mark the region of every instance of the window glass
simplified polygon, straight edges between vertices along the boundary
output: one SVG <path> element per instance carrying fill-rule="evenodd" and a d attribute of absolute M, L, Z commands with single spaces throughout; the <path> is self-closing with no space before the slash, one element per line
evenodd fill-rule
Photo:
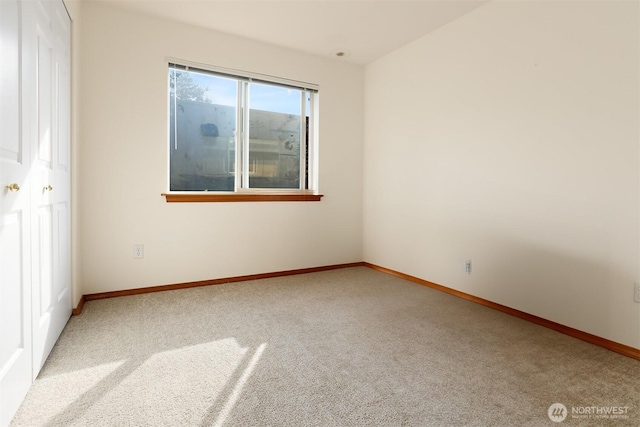
<path fill-rule="evenodd" d="M 170 69 L 170 190 L 175 191 L 234 191 L 235 156 L 236 146 L 235 135 L 237 122 L 238 86 L 235 80 L 199 73 Z"/>
<path fill-rule="evenodd" d="M 301 98 L 303 91 L 293 89 L 262 84 L 250 83 L 249 88 L 249 103 L 250 107 L 249 116 L 249 188 L 281 188 L 296 189 L 300 187 Z"/>

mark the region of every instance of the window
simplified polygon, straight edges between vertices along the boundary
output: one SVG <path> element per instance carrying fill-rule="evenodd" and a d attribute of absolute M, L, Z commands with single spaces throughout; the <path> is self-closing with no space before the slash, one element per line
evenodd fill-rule
<path fill-rule="evenodd" d="M 171 192 L 216 192 L 235 193 L 312 192 L 316 190 L 314 172 L 314 116 L 316 112 L 317 86 L 250 74 L 243 75 L 169 63 L 169 188 Z"/>

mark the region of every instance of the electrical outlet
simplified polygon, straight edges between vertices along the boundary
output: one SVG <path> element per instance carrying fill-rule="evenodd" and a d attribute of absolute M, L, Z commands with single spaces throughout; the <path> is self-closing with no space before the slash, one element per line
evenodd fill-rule
<path fill-rule="evenodd" d="M 136 259 L 140 259 L 144 258 L 144 245 L 140 244 L 137 244 L 133 245 L 133 258 Z"/>
<path fill-rule="evenodd" d="M 467 260 L 466 262 L 465 260 L 465 271 L 467 274 L 471 274 L 472 270 L 472 262 L 471 260 Z"/>
<path fill-rule="evenodd" d="M 640 283 L 636 282 L 634 284 L 634 301 L 638 303 L 640 303 Z"/>

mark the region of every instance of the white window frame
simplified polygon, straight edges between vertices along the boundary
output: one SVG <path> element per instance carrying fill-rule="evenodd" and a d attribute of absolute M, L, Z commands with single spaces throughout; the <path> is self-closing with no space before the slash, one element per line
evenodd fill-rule
<path fill-rule="evenodd" d="M 192 62 L 179 59 L 167 58 L 168 70 L 173 68 L 186 71 L 204 72 L 212 75 L 234 79 L 238 82 L 238 94 L 235 143 L 235 166 L 234 191 L 220 191 L 216 190 L 200 191 L 168 191 L 165 195 L 178 193 L 201 194 L 265 194 L 310 193 L 317 194 L 319 181 L 318 176 L 318 120 L 319 86 L 315 84 L 250 72 Z M 300 145 L 300 187 L 295 189 L 279 188 L 250 188 L 249 183 L 249 108 L 247 108 L 249 97 L 249 86 L 251 82 L 269 84 L 303 91 L 310 94 L 309 111 L 307 112 L 307 106 L 306 97 L 301 96 Z M 168 118 L 167 123 L 168 132 L 167 145 L 168 149 L 167 168 L 167 188 L 170 188 L 171 170 L 170 117 L 170 92 L 167 91 Z M 307 159 L 305 155 L 305 141 L 303 137 L 307 133 L 305 116 L 309 116 Z M 174 144 L 178 145 L 177 126 L 175 126 Z"/>

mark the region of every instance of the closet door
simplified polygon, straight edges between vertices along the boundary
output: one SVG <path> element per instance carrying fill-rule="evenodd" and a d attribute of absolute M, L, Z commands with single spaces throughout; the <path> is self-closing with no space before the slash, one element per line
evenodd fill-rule
<path fill-rule="evenodd" d="M 30 387 L 32 379 L 31 314 L 30 228 L 30 191 L 29 174 L 31 158 L 29 145 L 23 137 L 21 86 L 20 20 L 21 6 L 17 0 L 0 0 L 0 7 L 0 426 L 7 426 Z"/>
<path fill-rule="evenodd" d="M 37 375 L 70 316 L 72 310 L 70 268 L 70 188 L 69 169 L 70 143 L 69 139 L 70 103 L 70 21 L 62 2 L 42 1 L 24 1 L 23 44 L 31 57 L 24 75 L 32 84 L 28 85 L 36 90 L 30 94 L 33 107 L 29 115 L 32 133 L 30 137 L 32 153 L 31 177 L 32 247 L 31 251 L 33 358 L 33 378 Z"/>

